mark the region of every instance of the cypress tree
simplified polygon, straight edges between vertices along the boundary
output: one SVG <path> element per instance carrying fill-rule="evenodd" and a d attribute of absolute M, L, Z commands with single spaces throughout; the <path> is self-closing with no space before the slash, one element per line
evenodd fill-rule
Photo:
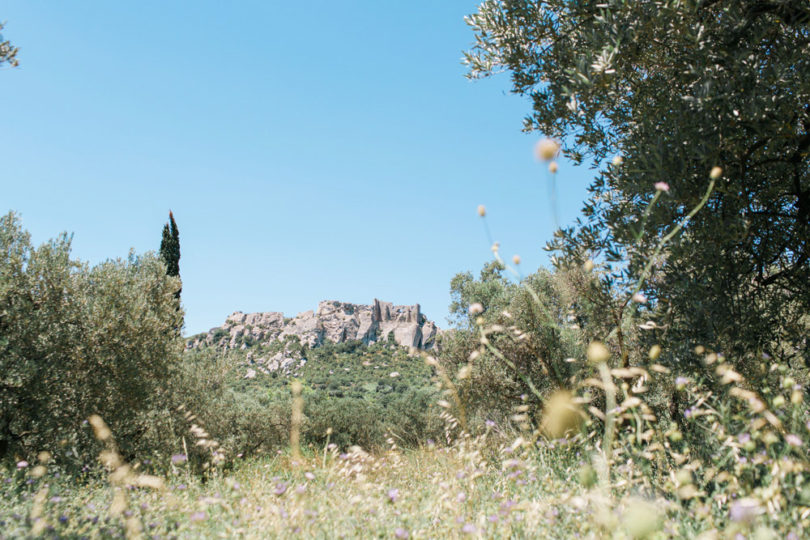
<path fill-rule="evenodd" d="M 167 275 L 175 277 L 180 277 L 179 267 L 180 251 L 179 232 L 171 210 L 169 213 L 169 222 L 164 225 L 159 252 L 161 259 L 165 262 L 167 269 Z M 176 294 L 179 300 L 181 288 Z"/>

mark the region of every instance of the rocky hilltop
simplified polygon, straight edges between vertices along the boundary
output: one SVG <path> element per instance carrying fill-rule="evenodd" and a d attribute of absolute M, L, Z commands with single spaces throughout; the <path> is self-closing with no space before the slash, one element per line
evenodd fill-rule
<path fill-rule="evenodd" d="M 398 306 L 375 299 L 372 305 L 361 305 L 335 301 L 323 301 L 319 303 L 317 311 L 302 312 L 293 318 L 285 318 L 282 313 L 274 312 L 252 313 L 248 314 L 238 311 L 230 315 L 223 326 L 211 329 L 208 333 L 195 336 L 188 341 L 187 348 L 194 348 L 205 345 L 227 348 L 247 348 L 253 344 L 266 345 L 285 340 L 289 336 L 295 336 L 303 344 L 316 348 L 326 342 L 339 343 L 357 340 L 367 344 L 392 340 L 402 346 L 420 349 L 431 349 L 435 346 L 439 328 L 421 313 L 419 304 L 408 306 Z"/>

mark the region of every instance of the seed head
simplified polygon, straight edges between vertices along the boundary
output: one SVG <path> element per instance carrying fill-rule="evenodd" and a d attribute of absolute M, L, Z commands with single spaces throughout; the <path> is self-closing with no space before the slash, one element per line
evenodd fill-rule
<path fill-rule="evenodd" d="M 654 185 L 655 189 L 658 191 L 664 192 L 668 192 L 670 189 L 668 183 L 661 181 L 663 182 L 656 182 Z"/>
<path fill-rule="evenodd" d="M 548 169 L 551 174 L 556 174 L 558 171 L 558 165 L 556 161 L 551 161 L 549 165 Z"/>
<path fill-rule="evenodd" d="M 571 393 L 567 391 L 556 391 L 545 404 L 543 413 L 542 426 L 545 433 L 550 437 L 556 439 L 576 431 L 578 429 L 582 419 L 578 407 L 574 401 Z"/>
<path fill-rule="evenodd" d="M 479 205 L 477 209 L 478 215 L 481 217 L 485 217 L 486 213 L 486 209 L 484 205 Z"/>
<path fill-rule="evenodd" d="M 710 176 L 711 179 L 717 179 L 721 177 L 723 173 L 723 169 L 720 166 L 716 166 L 711 169 L 709 177 Z"/>
<path fill-rule="evenodd" d="M 535 155 L 538 160 L 545 161 L 550 161 L 556 156 L 559 150 L 560 146 L 558 142 L 549 138 L 539 140 L 535 147 Z"/>
<path fill-rule="evenodd" d="M 610 351 L 604 344 L 598 341 L 592 341 L 587 348 L 587 357 L 589 361 L 594 364 L 600 364 L 606 362 L 610 357 Z"/>
<path fill-rule="evenodd" d="M 521 257 L 518 255 L 514 255 L 512 260 L 515 265 L 519 265 L 521 262 Z"/>
<path fill-rule="evenodd" d="M 483 313 L 484 309 L 482 304 L 477 302 L 472 304 L 471 304 L 468 309 L 469 315 L 474 316 Z"/>

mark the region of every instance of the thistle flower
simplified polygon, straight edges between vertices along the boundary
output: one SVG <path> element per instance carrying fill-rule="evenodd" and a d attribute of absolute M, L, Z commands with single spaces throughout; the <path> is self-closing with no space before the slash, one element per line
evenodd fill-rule
<path fill-rule="evenodd" d="M 482 304 L 477 302 L 472 304 L 471 304 L 468 309 L 469 315 L 474 316 L 483 313 L 484 309 Z"/>
<path fill-rule="evenodd" d="M 657 182 L 653 185 L 657 191 L 666 192 L 670 191 L 670 187 L 667 182 L 660 181 L 662 182 Z"/>

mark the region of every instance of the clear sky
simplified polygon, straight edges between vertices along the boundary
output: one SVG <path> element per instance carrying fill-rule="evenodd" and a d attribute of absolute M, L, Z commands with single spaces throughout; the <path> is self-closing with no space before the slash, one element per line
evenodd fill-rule
<path fill-rule="evenodd" d="M 398 304 L 421 303 L 424 314 L 446 327 L 450 278 L 459 271 L 477 271 L 492 255 L 475 207 L 486 204 L 489 224 L 506 257 L 520 253 L 526 273 L 549 262 L 543 247 L 553 229 L 546 168 L 533 160 L 532 147 L 539 135 L 520 132 L 530 103 L 509 93 L 508 75 L 471 83 L 460 60 L 474 37 L 462 18 L 476 9 L 476 1 L 196 1 L 80 2 L 8 0 L 0 4 L 4 37 L 20 48 L 18 69 L 0 68 L 0 185 L 4 210 L 17 210 L 37 244 L 65 230 L 74 234 L 73 255 L 91 262 L 157 249 L 169 209 L 175 213 L 181 240 L 181 271 L 187 335 L 220 325 L 231 311 L 281 311 L 289 315 L 315 308 L 323 298 L 369 304 L 375 297 Z M 561 162 L 557 180 L 559 221 L 569 223 L 578 213 L 593 171 Z"/>

